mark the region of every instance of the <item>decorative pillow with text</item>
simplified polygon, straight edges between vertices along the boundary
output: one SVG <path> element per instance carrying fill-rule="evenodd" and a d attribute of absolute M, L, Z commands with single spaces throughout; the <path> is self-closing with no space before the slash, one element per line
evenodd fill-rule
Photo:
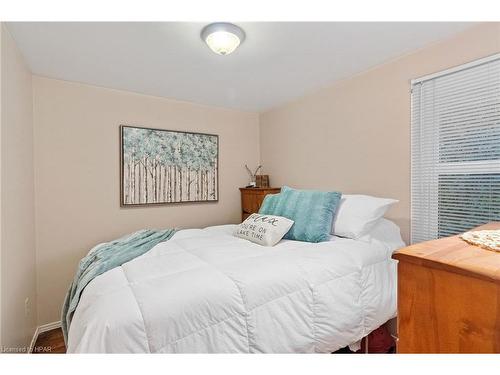
<path fill-rule="evenodd" d="M 279 216 L 258 214 L 254 213 L 248 217 L 245 221 L 238 225 L 234 233 L 235 236 L 265 246 L 273 246 L 279 242 L 291 228 L 295 221 Z"/>

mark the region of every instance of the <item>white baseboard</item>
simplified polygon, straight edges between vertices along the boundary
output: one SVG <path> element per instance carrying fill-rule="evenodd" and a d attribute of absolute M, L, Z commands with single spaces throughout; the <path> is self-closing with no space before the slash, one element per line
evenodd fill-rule
<path fill-rule="evenodd" d="M 39 334 L 39 327 L 36 327 L 34 334 L 30 343 L 29 349 L 29 353 L 33 353 L 33 350 L 37 339 Z"/>
<path fill-rule="evenodd" d="M 41 333 L 49 331 L 61 327 L 61 321 L 56 321 L 54 322 L 48 323 L 40 326 L 38 327 L 39 333 Z"/>
<path fill-rule="evenodd" d="M 39 326 L 36 328 L 30 344 L 29 353 L 32 353 L 37 339 L 40 334 L 51 330 L 56 329 L 61 327 L 61 321 L 56 321 Z"/>

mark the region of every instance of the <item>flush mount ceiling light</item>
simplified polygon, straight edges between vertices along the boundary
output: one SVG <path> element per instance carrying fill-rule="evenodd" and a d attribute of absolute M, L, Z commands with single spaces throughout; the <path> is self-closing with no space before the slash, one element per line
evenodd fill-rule
<path fill-rule="evenodd" d="M 203 28 L 201 32 L 201 37 L 212 51 L 220 55 L 227 55 L 233 52 L 245 39 L 245 33 L 241 28 L 233 24 L 220 22 L 221 23 L 212 23 Z"/>

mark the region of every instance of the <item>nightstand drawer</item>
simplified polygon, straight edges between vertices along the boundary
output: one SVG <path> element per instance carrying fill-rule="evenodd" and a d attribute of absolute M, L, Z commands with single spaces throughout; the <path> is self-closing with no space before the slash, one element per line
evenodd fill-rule
<path fill-rule="evenodd" d="M 242 221 L 246 220 L 246 218 L 248 218 L 251 214 L 252 213 L 247 213 L 243 212 L 242 215 Z"/>
<path fill-rule="evenodd" d="M 267 194 L 276 194 L 280 192 L 281 188 L 240 188 L 241 195 L 242 215 L 242 222 L 249 216 L 253 213 L 257 213 L 264 199 Z"/>

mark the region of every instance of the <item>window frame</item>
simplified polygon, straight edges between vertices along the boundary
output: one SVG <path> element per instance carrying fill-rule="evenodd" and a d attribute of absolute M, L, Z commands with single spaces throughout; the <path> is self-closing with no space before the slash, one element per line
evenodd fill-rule
<path fill-rule="evenodd" d="M 418 224 L 418 226 L 424 225 L 424 231 L 435 232 L 435 238 L 439 237 L 439 186 L 437 182 L 440 175 L 452 175 L 461 174 L 465 175 L 476 174 L 500 174 L 500 158 L 491 160 L 447 161 L 444 162 L 439 160 L 439 154 L 440 140 L 438 136 L 435 142 L 432 142 L 428 149 L 424 153 L 422 144 L 424 137 L 428 137 L 430 134 L 424 135 L 425 131 L 423 124 L 423 118 L 424 107 L 422 98 L 423 96 L 424 82 L 431 81 L 451 74 L 460 72 L 499 60 L 500 60 L 500 52 L 483 58 L 411 80 L 410 85 L 411 106 L 410 111 L 410 164 L 411 168 L 410 191 L 410 243 L 415 243 L 414 238 L 414 229 L 417 225 L 414 220 L 415 212 L 419 212 L 422 217 L 421 209 L 422 203 L 416 210 L 415 205 L 414 187 L 416 175 L 415 166 L 417 163 L 421 169 L 422 160 L 417 162 L 414 159 L 416 155 L 421 154 L 423 158 L 429 157 L 426 153 L 430 149 L 434 159 L 430 165 L 433 171 L 428 174 L 431 179 L 436 179 L 436 186 L 429 186 L 427 191 L 421 190 L 415 195 L 426 194 L 427 198 L 420 196 L 421 202 L 425 199 L 434 199 L 426 205 L 437 208 L 433 212 L 428 212 L 423 224 Z M 414 120 L 418 120 L 419 133 L 418 136 L 414 135 L 415 130 L 414 125 Z M 421 90 L 418 94 L 418 103 L 415 102 L 417 96 L 413 94 L 416 89 Z M 422 173 L 418 173 L 420 179 L 427 177 Z M 419 114 L 416 113 L 416 105 L 421 106 L 418 108 Z M 439 136 L 439 128 L 435 131 Z M 415 150 L 415 146 L 420 148 Z M 437 100 L 433 97 L 433 101 Z"/>

